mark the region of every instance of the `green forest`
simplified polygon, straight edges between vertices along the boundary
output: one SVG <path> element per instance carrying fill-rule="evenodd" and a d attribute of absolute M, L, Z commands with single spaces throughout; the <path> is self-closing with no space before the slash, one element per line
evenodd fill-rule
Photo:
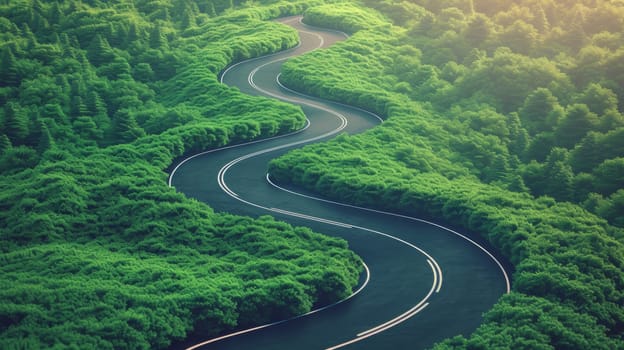
<path fill-rule="evenodd" d="M 361 266 L 359 258 L 347 248 L 346 242 L 264 217 L 254 219 L 213 212 L 208 205 L 189 199 L 167 186 L 167 169 L 182 156 L 204 150 L 292 131 L 306 124 L 300 108 L 263 98 L 251 97 L 218 83 L 217 74 L 231 63 L 292 47 L 299 42 L 294 29 L 266 20 L 301 12 L 320 1 L 264 1 L 250 4 L 229 0 L 154 0 L 80 1 L 0 0 L 0 284 L 0 349 L 160 349 L 195 332 L 206 337 L 225 331 L 295 316 L 347 296 L 358 282 Z"/>
<path fill-rule="evenodd" d="M 283 83 L 310 94 L 347 103 L 378 113 L 387 120 L 380 126 L 358 136 L 342 135 L 327 143 L 307 146 L 271 162 L 270 176 L 281 182 L 296 184 L 341 201 L 449 222 L 484 238 L 514 265 L 512 290 L 484 315 L 484 322 L 472 335 L 460 336 L 437 343 L 434 349 L 624 349 L 624 116 L 624 5 L 623 1 L 551 0 L 364 0 L 358 3 L 319 6 L 306 11 L 305 22 L 346 31 L 352 35 L 346 42 L 290 60 L 283 68 Z"/>
<path fill-rule="evenodd" d="M 348 40 L 289 61 L 283 68 L 282 82 L 300 91 L 364 108 L 384 116 L 385 123 L 358 136 L 341 135 L 332 141 L 292 152 L 270 163 L 271 177 L 346 202 L 439 220 L 481 235 L 514 266 L 512 293 L 502 296 L 473 334 L 441 341 L 434 349 L 623 349 L 624 343 L 624 2 L 618 0 L 167 0 L 0 0 L 0 319 L 0 349 L 159 349 L 195 333 L 209 335 L 289 317 L 350 295 L 361 273 L 361 262 L 344 241 L 280 222 L 270 217 L 250 218 L 215 212 L 207 205 L 188 198 L 167 186 L 167 170 L 184 155 L 297 130 L 306 124 L 301 108 L 273 100 L 245 95 L 218 82 L 218 74 L 231 63 L 294 47 L 298 40 L 295 30 L 268 20 L 305 12 L 305 23 L 349 32 Z"/>

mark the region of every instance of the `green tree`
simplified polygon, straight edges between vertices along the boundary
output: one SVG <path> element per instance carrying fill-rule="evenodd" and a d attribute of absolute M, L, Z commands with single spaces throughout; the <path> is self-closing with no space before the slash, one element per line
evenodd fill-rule
<path fill-rule="evenodd" d="M 617 111 L 618 107 L 618 99 L 614 92 L 609 89 L 603 87 L 599 84 L 591 83 L 584 91 L 578 100 L 578 103 L 586 104 L 590 111 L 599 116 L 603 116 L 609 111 Z"/>
<path fill-rule="evenodd" d="M 61 126 L 65 126 L 69 124 L 69 121 L 67 116 L 64 112 L 61 107 L 58 103 L 53 103 L 51 104 L 47 104 L 43 106 L 40 110 L 41 117 L 45 119 L 46 118 L 53 120 L 55 124 Z"/>
<path fill-rule="evenodd" d="M 534 12 L 536 12 L 533 23 L 534 27 L 540 31 L 540 33 L 547 33 L 550 29 L 550 24 L 547 16 L 542 5 L 538 4 L 537 10 Z"/>
<path fill-rule="evenodd" d="M 86 105 L 85 105 L 90 115 L 96 116 L 101 115 L 107 116 L 107 109 L 106 104 L 97 92 L 92 90 L 87 93 Z"/>
<path fill-rule="evenodd" d="M 572 187 L 574 175 L 570 166 L 565 161 L 557 161 L 553 163 L 549 162 L 546 167 L 547 172 L 546 176 L 548 177 L 547 194 L 559 200 L 565 201 L 572 199 Z"/>
<path fill-rule="evenodd" d="M 99 67 L 98 70 L 98 75 L 104 76 L 108 78 L 109 80 L 126 79 L 130 78 L 131 69 L 130 65 L 125 58 L 119 56 L 115 56 L 112 61 Z"/>
<path fill-rule="evenodd" d="M 603 159 L 603 148 L 600 141 L 601 137 L 599 133 L 593 132 L 589 132 L 575 148 L 572 153 L 572 166 L 576 172 L 590 172 L 593 168 L 599 164 L 601 159 Z"/>
<path fill-rule="evenodd" d="M 35 150 L 29 147 L 21 145 L 10 148 L 4 155 L 0 160 L 0 172 L 6 171 L 16 173 L 26 169 L 35 167 L 39 163 L 39 158 Z"/>
<path fill-rule="evenodd" d="M 510 48 L 515 52 L 527 55 L 531 54 L 534 50 L 538 42 L 538 38 L 539 36 L 537 30 L 532 25 L 520 20 L 518 20 L 511 25 L 505 28 L 502 33 L 499 34 L 499 40 L 502 46 L 506 46 Z"/>
<path fill-rule="evenodd" d="M 409 33 L 410 37 L 416 37 L 424 35 L 430 35 L 434 29 L 436 24 L 436 16 L 429 12 L 426 12 L 420 19 L 417 24 L 413 26 Z"/>
<path fill-rule="evenodd" d="M 553 148 L 550 152 L 544 164 L 540 164 L 536 162 L 532 162 L 525 166 L 523 172 L 523 178 L 534 195 L 548 195 L 560 200 L 570 200 L 572 197 L 572 187 L 574 176 L 572 169 L 568 163 L 569 155 L 567 150 L 562 148 Z"/>
<path fill-rule="evenodd" d="M 605 133 L 619 128 L 624 127 L 624 116 L 617 110 L 609 110 L 600 118 L 600 122 L 599 129 L 600 131 Z"/>
<path fill-rule="evenodd" d="M 21 144 L 29 134 L 28 119 L 26 115 L 22 110 L 19 105 L 13 102 L 8 102 L 4 107 L 3 131 L 9 138 L 15 146 L 16 145 Z"/>
<path fill-rule="evenodd" d="M 21 78 L 17 66 L 17 60 L 10 46 L 6 45 L 2 48 L 2 52 L 0 56 L 0 86 L 18 86 L 20 82 Z"/>
<path fill-rule="evenodd" d="M 574 176 L 572 187 L 572 200 L 575 202 L 580 203 L 586 200 L 590 193 L 594 192 L 594 188 L 596 180 L 592 174 L 585 173 L 581 173 Z"/>
<path fill-rule="evenodd" d="M 494 32 L 494 27 L 490 19 L 486 16 L 482 14 L 476 14 L 470 21 L 466 29 L 463 34 L 464 38 L 470 46 L 476 47 L 480 47 L 485 41 L 489 39 Z"/>
<path fill-rule="evenodd" d="M 93 65 L 98 66 L 111 62 L 115 58 L 115 54 L 112 48 L 108 42 L 106 38 L 99 34 L 97 34 L 93 39 L 87 50 L 87 56 L 89 60 Z"/>
<path fill-rule="evenodd" d="M 134 66 L 132 74 L 135 79 L 141 82 L 149 82 L 153 81 L 155 75 L 150 64 L 148 63 L 138 63 L 138 64 Z"/>
<path fill-rule="evenodd" d="M 154 49 L 164 49 L 168 47 L 168 41 L 160 25 L 155 25 L 150 32 L 149 37 L 149 46 Z"/>
<path fill-rule="evenodd" d="M 624 227 L 624 189 L 620 189 L 606 200 L 601 201 L 597 204 L 596 211 L 599 215 L 605 218 L 615 225 L 620 227 Z"/>
<path fill-rule="evenodd" d="M 599 123 L 598 117 L 593 113 L 589 109 L 585 104 L 574 104 L 569 106 L 566 111 L 566 115 L 559 123 L 556 130 L 556 141 L 558 145 L 570 149 L 577 143 L 589 132 L 596 129 Z"/>
<path fill-rule="evenodd" d="M 0 157 L 8 152 L 12 147 L 11 141 L 9 139 L 5 134 L 0 134 Z"/>
<path fill-rule="evenodd" d="M 505 178 L 505 183 L 507 184 L 507 188 L 511 191 L 524 193 L 522 192 L 528 192 L 529 190 L 521 176 L 517 174 L 508 174 L 506 180 Z"/>
<path fill-rule="evenodd" d="M 527 96 L 523 105 L 518 112 L 523 125 L 531 135 L 535 135 L 541 132 L 552 131 L 565 113 L 563 108 L 559 104 L 557 99 L 548 88 L 538 88 Z"/>
<path fill-rule="evenodd" d="M 624 189 L 624 158 L 618 157 L 619 158 L 609 159 L 600 164 L 593 172 L 596 181 L 594 187 L 598 193 L 607 196 L 615 192 L 620 189 Z"/>
<path fill-rule="evenodd" d="M 93 119 L 87 116 L 78 116 L 73 123 L 73 129 L 75 133 L 85 140 L 89 140 L 100 141 L 103 136 L 102 130 L 98 129 L 97 125 Z"/>
<path fill-rule="evenodd" d="M 475 63 L 474 67 L 466 77 L 456 85 L 456 89 L 464 96 L 473 96 L 489 103 L 504 113 L 509 113 L 515 111 L 522 106 L 523 102 L 529 94 L 541 87 L 558 86 L 561 90 L 570 88 L 567 78 L 552 61 L 542 58 L 536 59 L 513 53 L 509 48 L 500 47 L 495 52 L 493 57 L 479 60 Z"/>
<path fill-rule="evenodd" d="M 60 25 L 62 18 L 63 20 L 64 14 L 61 9 L 60 5 L 58 1 L 53 1 L 50 6 L 49 8 L 48 15 L 47 17 L 50 23 L 53 24 Z"/>
<path fill-rule="evenodd" d="M 182 15 L 182 19 L 181 23 L 182 27 L 186 29 L 196 26 L 197 22 L 196 21 L 196 15 L 193 11 L 189 6 L 186 6 Z"/>
<path fill-rule="evenodd" d="M 510 152 L 518 157 L 520 157 L 524 155 L 529 145 L 530 141 L 529 135 L 526 129 L 522 125 L 518 113 L 510 113 L 507 117 L 507 127 L 509 131 L 509 139 L 510 141 L 508 147 Z"/>
<path fill-rule="evenodd" d="M 620 47 L 616 52 L 609 56 L 604 64 L 605 72 L 605 76 L 609 78 L 609 80 L 616 83 L 611 87 L 617 95 L 620 100 L 624 99 L 624 48 Z"/>
<path fill-rule="evenodd" d="M 595 7 L 586 14 L 583 26 L 584 30 L 589 34 L 604 32 L 621 33 L 624 29 L 624 11 L 621 6 L 620 6 L 607 2 Z"/>
<path fill-rule="evenodd" d="M 75 118 L 81 116 L 89 115 L 89 111 L 85 103 L 83 98 L 79 95 L 73 95 L 71 99 L 70 109 L 70 113 L 71 117 Z"/>
<path fill-rule="evenodd" d="M 135 140 L 140 137 L 145 136 L 145 132 L 138 124 L 133 116 L 126 110 L 120 110 L 115 114 L 113 122 L 113 130 L 114 138 L 112 141 L 115 143 L 128 143 Z"/>
<path fill-rule="evenodd" d="M 42 154 L 46 151 L 54 146 L 54 141 L 49 131 L 47 126 L 42 122 L 40 122 L 40 127 L 39 125 L 40 133 L 40 137 L 37 146 L 37 153 Z"/>

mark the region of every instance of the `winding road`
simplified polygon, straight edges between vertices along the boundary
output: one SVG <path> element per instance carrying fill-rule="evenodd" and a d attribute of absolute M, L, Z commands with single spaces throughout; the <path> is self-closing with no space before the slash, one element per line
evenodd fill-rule
<path fill-rule="evenodd" d="M 301 105 L 310 122 L 304 130 L 283 136 L 205 152 L 185 159 L 171 172 L 169 184 L 189 196 L 208 203 L 217 211 L 254 216 L 269 214 L 295 225 L 307 226 L 316 231 L 346 239 L 351 247 L 367 264 L 360 289 L 347 300 L 293 319 L 238 332 L 213 339 L 190 339 L 180 348 L 191 349 L 383 349 L 417 349 L 429 347 L 437 341 L 459 334 L 469 334 L 480 324 L 482 313 L 488 310 L 503 293 L 510 292 L 509 279 L 503 266 L 478 239 L 468 237 L 441 225 L 410 217 L 342 204 L 316 197 L 299 189 L 281 187 L 271 181 L 266 172 L 268 162 L 291 149 L 313 142 L 326 140 L 339 133 L 358 133 L 379 124 L 381 119 L 365 111 L 299 94 L 279 84 L 280 65 L 288 58 L 317 48 L 326 47 L 346 37 L 341 33 L 309 27 L 300 22 L 300 17 L 288 17 L 280 21 L 299 30 L 301 44 L 294 49 L 237 64 L 222 72 L 221 81 L 249 94 L 259 94 Z"/>

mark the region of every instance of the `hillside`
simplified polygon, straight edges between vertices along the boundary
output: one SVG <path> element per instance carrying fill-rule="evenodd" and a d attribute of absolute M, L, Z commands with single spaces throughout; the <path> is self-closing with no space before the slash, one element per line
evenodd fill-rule
<path fill-rule="evenodd" d="M 439 342 L 435 349 L 624 349 L 624 3 L 620 0 L 257 0 L 118 0 L 0 1 L 0 268 L 0 349 L 161 349 L 195 334 L 208 336 L 297 315 L 351 294 L 361 271 L 361 261 L 342 239 L 332 238 L 264 216 L 255 219 L 218 212 L 167 187 L 167 171 L 183 157 L 201 151 L 287 133 L 304 127 L 305 118 L 300 107 L 246 94 L 218 83 L 218 73 L 232 63 L 297 46 L 295 30 L 268 20 L 305 12 L 305 23 L 342 30 L 352 34 L 348 40 L 287 62 L 280 79 L 291 88 L 372 111 L 386 119 L 382 125 L 358 136 L 339 135 L 335 140 L 294 151 L 270 163 L 271 178 L 339 201 L 441 221 L 483 238 L 513 265 L 512 292 L 501 297 L 475 332 Z"/>
<path fill-rule="evenodd" d="M 217 74 L 230 63 L 296 46 L 297 32 L 285 26 L 265 20 L 301 12 L 308 6 L 322 1 L 264 1 L 246 9 L 240 1 L 38 1 L 23 0 L 0 2 L 0 104 L 0 262 L 0 349 L 159 349 L 196 332 L 208 336 L 232 329 L 290 317 L 349 295 L 359 276 L 362 265 L 343 240 L 331 238 L 264 217 L 255 219 L 214 212 L 207 205 L 187 198 L 167 186 L 167 169 L 181 156 L 204 150 L 288 132 L 303 127 L 305 120 L 300 108 L 263 98 L 251 97 L 218 83 Z M 331 276 L 331 287 L 323 277 Z"/>
<path fill-rule="evenodd" d="M 282 80 L 290 86 L 318 96 L 359 106 L 384 116 L 386 123 L 362 135 L 341 137 L 322 145 L 312 145 L 272 161 L 270 172 L 275 180 L 302 186 L 341 201 L 445 221 L 482 236 L 515 266 L 512 293 L 501 298 L 475 333 L 442 342 L 435 348 L 486 349 L 612 349 L 624 347 L 624 220 L 622 169 L 624 120 L 622 116 L 624 5 L 616 1 L 418 1 L 386 1 L 363 1 L 365 6 L 331 5 L 314 8 L 306 13 L 306 23 L 340 28 L 354 34 L 347 42 L 291 60 L 283 68 Z"/>

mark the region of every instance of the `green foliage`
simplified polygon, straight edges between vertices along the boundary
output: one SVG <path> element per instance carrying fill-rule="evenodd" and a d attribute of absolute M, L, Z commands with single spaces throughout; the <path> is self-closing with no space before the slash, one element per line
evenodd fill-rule
<path fill-rule="evenodd" d="M 469 338 L 457 337 L 438 344 L 436 348 L 484 349 L 621 348 L 624 325 L 624 233 L 621 228 L 624 198 L 621 163 L 624 152 L 619 108 L 621 64 L 612 66 L 617 44 L 594 65 L 592 75 L 581 76 L 588 65 L 574 54 L 584 49 L 572 23 L 579 23 L 591 32 L 587 18 L 571 21 L 579 9 L 590 16 L 621 14 L 622 7 L 600 2 L 595 8 L 574 1 L 573 11 L 556 2 L 515 2 L 474 0 L 474 15 L 470 6 L 460 9 L 457 1 L 409 1 L 422 7 L 414 10 L 419 21 L 407 24 L 394 14 L 386 2 L 365 2 L 381 11 L 402 27 L 375 24 L 367 26 L 339 45 L 292 60 L 284 66 L 282 78 L 289 86 L 326 98 L 342 101 L 380 113 L 387 120 L 381 126 L 357 136 L 342 136 L 325 144 L 308 146 L 272 161 L 269 171 L 275 180 L 299 185 L 340 201 L 439 219 L 473 232 L 479 232 L 515 266 L 512 294 L 503 297 L 485 317 L 484 322 Z M 349 21 L 336 18 L 327 8 L 314 14 L 334 21 L 337 27 Z M 465 41 L 471 41 L 478 49 L 467 49 Z M 612 31 L 612 40 L 621 40 L 621 36 Z M 363 11 L 357 6 L 352 13 Z"/>
<path fill-rule="evenodd" d="M 19 144 L 24 142 L 29 133 L 28 126 L 28 120 L 23 110 L 14 102 L 9 102 L 4 107 L 3 123 L 2 126 L 5 133 L 14 144 Z"/>
<path fill-rule="evenodd" d="M 564 111 L 559 104 L 557 98 L 552 95 L 551 91 L 545 88 L 538 88 L 527 96 L 522 107 L 518 110 L 523 125 L 531 135 L 535 135 L 539 133 L 553 131 L 559 121 L 564 116 Z"/>
<path fill-rule="evenodd" d="M 569 148 L 573 147 L 577 143 L 589 132 L 596 128 L 598 123 L 598 119 L 596 115 L 591 112 L 585 104 L 575 104 L 568 107 L 565 117 L 560 121 L 556 131 L 557 144 L 564 147 Z"/>
<path fill-rule="evenodd" d="M 328 28 L 339 29 L 349 33 L 352 33 L 368 27 L 375 26 L 384 25 L 385 23 L 381 17 L 376 13 L 359 9 L 347 4 L 332 4 L 329 5 L 313 7 L 305 12 L 305 22 L 312 25 Z"/>
<path fill-rule="evenodd" d="M 18 86 L 20 78 L 19 73 L 17 69 L 17 64 L 16 59 L 12 51 L 11 47 L 7 45 L 8 46 L 4 46 L 0 59 L 1 66 L 0 71 L 0 84 L 3 86 Z"/>
<path fill-rule="evenodd" d="M 159 349 L 196 332 L 206 337 L 244 326 L 290 317 L 348 296 L 358 280 L 362 264 L 343 242 L 264 217 L 255 219 L 215 213 L 206 205 L 189 199 L 166 186 L 165 171 L 182 155 L 296 130 L 306 124 L 301 109 L 260 97 L 251 97 L 218 83 L 218 73 L 231 63 L 296 46 L 298 37 L 291 28 L 265 20 L 298 12 L 321 1 L 263 1 L 248 7 L 239 1 L 79 1 L 16 1 L 0 4 L 0 40 L 2 64 L 0 70 L 0 215 L 0 348 Z"/>
<path fill-rule="evenodd" d="M 265 218 L 255 220 L 220 214 L 165 187 L 163 171 L 184 154 L 295 130 L 306 122 L 299 108 L 245 95 L 217 83 L 217 74 L 230 63 L 295 46 L 297 35 L 289 28 L 262 20 L 300 12 L 325 0 L 243 2 L 238 0 L 164 1 L 18 1 L 0 4 L 0 99 L 3 105 L 0 135 L 0 224 L 2 284 L 0 314 L 0 348 L 161 348 L 193 331 L 208 334 L 296 314 L 347 295 L 358 280 L 359 263 L 343 242 Z M 470 338 L 458 337 L 439 344 L 437 348 L 621 348 L 624 325 L 623 239 L 624 213 L 622 170 L 624 121 L 619 103 L 624 100 L 624 10 L 618 2 L 459 0 L 383 1 L 363 1 L 381 13 L 344 3 L 308 9 L 305 22 L 357 33 L 329 50 L 319 50 L 285 65 L 282 78 L 293 87 L 372 110 L 388 119 L 383 125 L 360 136 L 342 136 L 322 147 L 316 145 L 287 155 L 271 163 L 272 175 L 344 201 L 445 220 L 482 235 L 515 265 L 513 293 L 505 297 L 484 317 L 484 323 Z"/>

